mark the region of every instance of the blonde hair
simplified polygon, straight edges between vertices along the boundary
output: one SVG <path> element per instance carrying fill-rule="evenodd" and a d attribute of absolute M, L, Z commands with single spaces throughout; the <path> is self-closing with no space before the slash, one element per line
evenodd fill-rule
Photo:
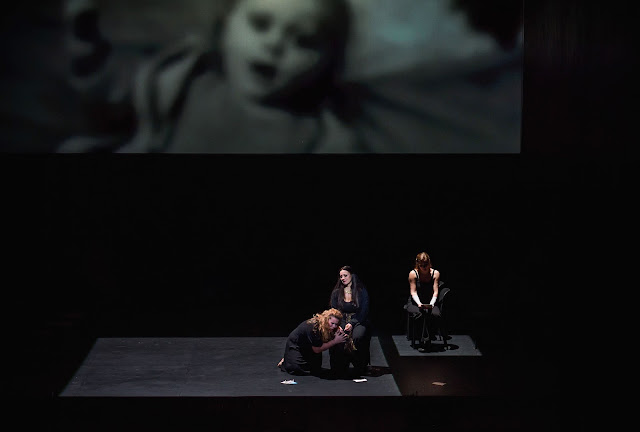
<path fill-rule="evenodd" d="M 328 321 L 332 316 L 342 321 L 343 315 L 339 309 L 331 308 L 319 313 L 314 314 L 307 322 L 314 324 L 314 329 L 318 331 L 320 334 L 323 342 L 329 342 L 333 337 L 333 331 L 329 327 Z"/>

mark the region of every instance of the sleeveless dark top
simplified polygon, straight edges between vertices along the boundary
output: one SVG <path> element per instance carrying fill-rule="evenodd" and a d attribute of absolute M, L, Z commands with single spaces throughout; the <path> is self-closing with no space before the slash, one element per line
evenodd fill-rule
<path fill-rule="evenodd" d="M 416 290 L 419 297 L 423 303 L 428 303 L 433 296 L 433 280 L 435 271 L 432 267 L 430 274 L 431 278 L 429 282 L 432 282 L 427 286 L 422 286 L 420 282 L 420 278 L 419 273 L 416 269 L 412 270 L 416 273 L 417 278 L 416 283 Z M 410 295 L 411 302 L 414 304 L 416 303 Z M 438 284 L 442 286 L 442 283 Z"/>

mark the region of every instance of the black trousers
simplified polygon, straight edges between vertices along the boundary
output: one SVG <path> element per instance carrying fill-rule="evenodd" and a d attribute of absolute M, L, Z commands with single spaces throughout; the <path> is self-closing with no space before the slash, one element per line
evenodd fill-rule
<path fill-rule="evenodd" d="M 416 330 L 416 335 L 419 335 L 419 341 L 421 345 L 429 344 L 431 337 L 433 337 L 437 334 L 437 330 L 440 324 L 442 317 L 440 309 L 437 304 L 430 309 L 421 309 L 416 305 L 412 303 L 408 303 L 406 307 L 409 323 L 413 325 Z M 413 337 L 410 330 L 411 326 L 407 326 L 407 336 L 409 339 Z"/>
<path fill-rule="evenodd" d="M 317 353 L 314 353 L 310 350 L 302 352 L 296 347 L 291 347 L 288 343 L 285 348 L 284 361 L 280 368 L 283 371 L 293 375 L 321 375 L 322 355 Z"/>
<path fill-rule="evenodd" d="M 370 342 L 371 338 L 368 326 L 358 323 L 352 323 L 353 327 L 351 334 L 356 350 L 349 350 L 346 343 L 337 344 L 329 349 L 330 359 L 330 365 L 332 374 L 338 377 L 345 377 L 348 375 L 350 363 L 354 365 L 354 374 L 361 375 L 365 372 L 367 367 L 370 363 Z"/>

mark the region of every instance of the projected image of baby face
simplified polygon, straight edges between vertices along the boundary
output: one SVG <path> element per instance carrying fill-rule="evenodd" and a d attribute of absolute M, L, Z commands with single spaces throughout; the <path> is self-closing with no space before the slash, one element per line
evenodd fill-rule
<path fill-rule="evenodd" d="M 324 71 L 329 60 L 331 45 L 325 31 L 328 12 L 323 6 L 324 1 L 312 0 L 240 0 L 228 17 L 222 36 L 222 46 L 225 74 L 234 92 L 245 98 L 260 102 L 273 98 L 286 97 L 307 86 L 312 85 Z"/>

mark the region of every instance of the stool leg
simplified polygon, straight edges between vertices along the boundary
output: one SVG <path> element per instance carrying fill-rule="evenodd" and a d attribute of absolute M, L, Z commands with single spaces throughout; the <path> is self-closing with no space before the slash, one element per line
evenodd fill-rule
<path fill-rule="evenodd" d="M 439 330 L 440 336 L 443 340 L 444 350 L 448 350 L 449 348 L 448 341 L 447 343 L 448 336 L 445 325 L 441 317 L 439 324 Z"/>
<path fill-rule="evenodd" d="M 407 315 L 406 332 L 406 336 L 407 340 L 410 340 L 411 335 L 410 320 L 410 316 L 408 312 L 407 311 Z"/>
<path fill-rule="evenodd" d="M 426 313 L 423 317 L 423 325 L 422 330 L 421 343 L 426 345 L 431 342 L 430 341 L 430 336 L 428 327 L 427 323 L 427 319 L 428 315 Z M 426 334 L 426 338 L 429 342 L 426 344 L 425 343 L 425 332 Z"/>
<path fill-rule="evenodd" d="M 415 329 L 416 325 L 415 320 L 412 320 L 411 331 L 411 347 L 414 348 L 415 348 Z"/>

